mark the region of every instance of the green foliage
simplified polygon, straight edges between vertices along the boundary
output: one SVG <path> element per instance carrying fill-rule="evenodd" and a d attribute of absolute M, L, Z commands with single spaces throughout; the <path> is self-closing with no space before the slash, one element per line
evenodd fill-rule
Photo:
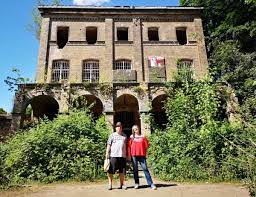
<path fill-rule="evenodd" d="M 27 26 L 28 30 L 32 32 L 38 40 L 40 40 L 41 26 L 42 18 L 39 11 L 37 7 L 41 5 L 49 4 L 57 6 L 57 5 L 61 5 L 61 0 L 52 0 L 49 2 L 50 1 L 41 0 L 37 0 L 36 6 L 32 11 L 32 22 Z"/>
<path fill-rule="evenodd" d="M 104 158 L 105 146 L 109 130 L 105 122 L 104 117 L 99 118 L 95 123 L 87 111 L 74 111 L 67 115 L 60 115 L 52 122 L 47 120 L 41 121 L 39 124 L 25 132 L 21 132 L 8 140 L 3 146 L 6 154 L 1 161 L 3 169 L 0 169 L 0 177 L 1 175 L 1 170 L 10 183 L 23 183 L 27 181 L 37 181 L 49 183 L 55 181 L 72 179 L 81 181 L 86 180 L 93 180 L 102 176 L 103 174 L 102 167 Z"/>
<path fill-rule="evenodd" d="M 0 114 L 7 114 L 7 112 L 2 108 L 0 108 Z"/>
<path fill-rule="evenodd" d="M 7 76 L 7 77 L 4 81 L 9 87 L 9 91 L 17 92 L 18 91 L 18 87 L 19 85 L 28 83 L 31 80 L 28 78 L 22 77 L 21 74 L 20 70 L 16 68 L 14 68 L 13 67 L 12 72 L 14 76 Z"/>
<path fill-rule="evenodd" d="M 178 77 L 176 82 L 168 84 L 168 98 L 166 102 L 165 107 L 168 119 L 167 128 L 165 132 L 161 131 L 157 131 L 150 137 L 151 143 L 151 147 L 149 150 L 149 161 L 155 175 L 162 179 L 167 180 L 187 181 L 188 180 L 196 181 L 200 180 L 223 181 L 245 180 L 251 185 L 255 184 L 255 172 L 256 168 L 255 164 L 256 158 L 255 147 L 256 135 L 256 131 L 255 127 L 251 128 L 241 123 L 229 123 L 223 118 L 219 112 L 220 106 L 222 103 L 218 91 L 218 87 L 208 80 L 192 81 L 188 83 L 188 79 L 182 77 Z"/>

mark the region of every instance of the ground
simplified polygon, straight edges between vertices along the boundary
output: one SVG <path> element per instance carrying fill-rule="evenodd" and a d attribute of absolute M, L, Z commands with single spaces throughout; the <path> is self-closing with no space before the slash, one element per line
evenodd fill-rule
<path fill-rule="evenodd" d="M 117 181 L 114 183 L 112 192 L 107 190 L 107 182 L 105 181 L 98 183 L 68 183 L 44 185 L 36 186 L 37 185 L 28 186 L 24 189 L 17 191 L 0 192 L 0 197 L 17 197 L 15 196 L 24 197 L 79 197 L 83 196 L 90 197 L 97 197 L 101 196 L 106 197 L 120 197 L 118 196 L 127 197 L 140 197 L 145 194 L 148 197 L 212 197 L 249 197 L 248 191 L 245 187 L 238 184 L 229 184 L 225 183 L 217 184 L 204 183 L 198 184 L 186 184 L 182 183 L 166 182 L 155 180 L 155 182 L 158 188 L 157 190 L 152 190 L 146 186 L 146 181 L 142 176 L 141 180 L 141 188 L 136 191 L 133 187 L 133 182 L 130 178 L 126 183 L 128 190 L 122 190 L 116 188 L 119 186 Z"/>

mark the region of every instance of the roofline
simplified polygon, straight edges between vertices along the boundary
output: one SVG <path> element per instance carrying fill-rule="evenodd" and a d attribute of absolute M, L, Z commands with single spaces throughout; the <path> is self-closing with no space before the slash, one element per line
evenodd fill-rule
<path fill-rule="evenodd" d="M 160 14 L 160 15 L 164 14 L 183 13 L 201 15 L 201 13 L 203 9 L 203 7 L 189 7 L 171 6 L 167 6 L 163 7 L 157 6 L 153 7 L 151 6 L 147 7 L 143 6 L 116 6 L 112 7 L 96 6 L 56 6 L 42 5 L 44 6 L 39 6 L 38 8 L 41 14 L 42 15 L 47 14 L 45 15 L 54 14 L 101 14 L 106 15 L 110 14 L 112 15 L 129 14 Z"/>
<path fill-rule="evenodd" d="M 121 10 L 119 9 L 126 10 L 153 10 L 157 9 L 170 10 L 202 10 L 205 8 L 201 7 L 193 7 L 173 6 L 114 6 L 110 7 L 100 6 L 55 6 L 45 5 L 42 5 L 38 6 L 39 11 L 40 10 L 47 9 L 69 9 L 90 10 L 90 9 L 97 10 L 108 10 L 106 9 L 115 10 Z"/>

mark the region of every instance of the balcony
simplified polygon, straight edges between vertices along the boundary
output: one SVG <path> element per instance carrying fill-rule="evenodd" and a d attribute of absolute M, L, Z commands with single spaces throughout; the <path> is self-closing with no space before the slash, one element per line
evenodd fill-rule
<path fill-rule="evenodd" d="M 137 82 L 137 75 L 136 70 L 113 70 L 113 83 L 130 83 Z"/>
<path fill-rule="evenodd" d="M 149 82 L 152 83 L 162 83 L 166 82 L 166 71 L 165 67 L 153 67 L 149 68 Z"/>

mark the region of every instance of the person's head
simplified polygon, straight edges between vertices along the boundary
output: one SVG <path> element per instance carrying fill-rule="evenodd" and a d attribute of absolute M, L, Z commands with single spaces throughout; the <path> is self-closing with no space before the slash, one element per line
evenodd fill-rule
<path fill-rule="evenodd" d="M 121 122 L 117 122 L 115 126 L 115 128 L 116 132 L 121 133 L 122 131 L 122 126 Z"/>
<path fill-rule="evenodd" d="M 140 135 L 141 133 L 141 132 L 138 126 L 136 125 L 135 124 L 132 128 L 132 133 L 135 134 Z"/>

